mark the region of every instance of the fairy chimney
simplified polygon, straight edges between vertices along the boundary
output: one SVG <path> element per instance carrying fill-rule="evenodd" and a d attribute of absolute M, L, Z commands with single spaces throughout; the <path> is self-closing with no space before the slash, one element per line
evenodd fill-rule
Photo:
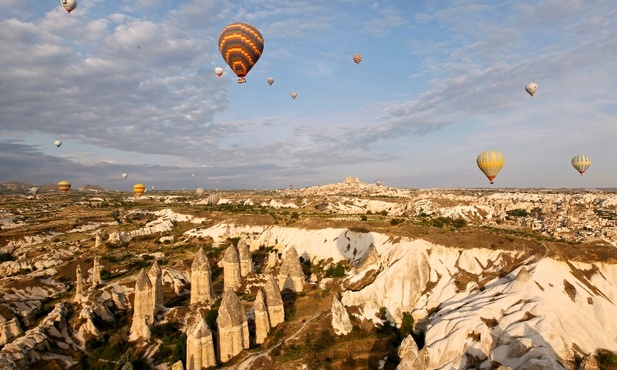
<path fill-rule="evenodd" d="M 201 247 L 194 258 L 191 268 L 191 281 L 190 304 L 208 303 L 214 300 L 211 283 L 211 272 L 209 262 L 203 249 Z"/>
<path fill-rule="evenodd" d="M 102 238 L 100 230 L 97 230 L 95 234 L 95 246 L 94 244 L 95 249 L 99 248 L 101 244 L 102 240 Z"/>
<path fill-rule="evenodd" d="M 132 324 L 130 330 L 130 336 L 129 340 L 133 341 L 141 338 L 146 340 L 150 338 L 150 330 L 149 326 L 153 324 L 154 320 L 154 314 L 153 287 L 147 274 L 143 268 L 136 277 L 135 290 L 133 307 L 134 311 Z"/>
<path fill-rule="evenodd" d="M 223 270 L 223 274 L 224 290 L 230 289 L 237 290 L 241 285 L 240 261 L 238 253 L 234 245 L 230 245 L 225 251 L 224 256 L 222 260 Z"/>
<path fill-rule="evenodd" d="M 267 336 L 270 330 L 270 322 L 269 318 L 268 311 L 265 300 L 265 293 L 263 289 L 260 289 L 257 294 L 254 304 L 255 335 L 255 344 L 262 344 Z"/>
<path fill-rule="evenodd" d="M 277 251 L 270 251 L 268 254 L 267 259 L 266 266 L 263 271 L 268 271 L 274 269 L 276 266 L 278 262 L 278 255 Z"/>
<path fill-rule="evenodd" d="M 153 288 L 152 292 L 153 296 L 154 310 L 155 313 L 162 310 L 164 306 L 163 288 L 162 275 L 162 271 L 156 259 L 148 273 L 149 278 Z"/>
<path fill-rule="evenodd" d="M 240 273 L 242 277 L 247 276 L 252 270 L 252 260 L 250 250 L 248 245 L 243 238 L 238 241 L 238 247 L 240 266 Z"/>
<path fill-rule="evenodd" d="M 94 288 L 101 284 L 100 263 L 99 258 L 97 255 L 94 259 L 93 269 L 92 286 Z"/>
<path fill-rule="evenodd" d="M 74 300 L 79 303 L 83 298 L 84 289 L 83 288 L 83 279 L 81 267 L 80 265 L 77 265 L 76 272 L 76 291 Z"/>
<path fill-rule="evenodd" d="M 281 293 L 277 283 L 273 275 L 266 275 L 266 281 L 264 287 L 266 299 L 266 304 L 268 312 L 271 327 L 274 327 L 280 323 L 284 322 L 285 316 L 284 306 Z"/>
<path fill-rule="evenodd" d="M 285 252 L 278 276 L 278 284 L 281 290 L 289 289 L 290 290 L 297 293 L 303 291 L 304 279 L 304 275 L 297 251 L 294 246 L 290 246 Z"/>
<path fill-rule="evenodd" d="M 332 326 L 337 336 L 338 335 L 347 335 L 352 331 L 353 327 L 346 309 L 335 295 L 333 299 L 333 304 L 331 310 L 332 322 Z"/>
<path fill-rule="evenodd" d="M 217 319 L 219 346 L 219 357 L 222 363 L 228 361 L 244 349 L 249 347 L 249 334 L 247 318 L 242 304 L 236 294 L 232 289 L 227 289 L 223 295 Z"/>
<path fill-rule="evenodd" d="M 200 319 L 195 327 L 191 330 L 187 332 L 186 357 L 187 370 L 200 370 L 202 369 L 216 366 L 216 360 L 212 332 L 203 319 Z"/>

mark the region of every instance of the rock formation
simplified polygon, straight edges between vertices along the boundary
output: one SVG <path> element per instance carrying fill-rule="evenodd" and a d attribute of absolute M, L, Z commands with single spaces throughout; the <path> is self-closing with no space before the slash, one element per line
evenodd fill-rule
<path fill-rule="evenodd" d="M 369 266 L 374 265 L 378 265 L 380 262 L 380 257 L 374 244 L 372 242 L 367 249 L 357 262 L 355 267 L 357 271 L 363 270 Z"/>
<path fill-rule="evenodd" d="M 92 288 L 96 288 L 97 286 L 101 284 L 102 280 L 101 281 L 100 267 L 100 263 L 99 258 L 98 256 L 94 258 L 93 270 L 92 283 Z"/>
<path fill-rule="evenodd" d="M 171 370 L 184 370 L 183 362 L 180 360 L 178 361 L 172 365 Z"/>
<path fill-rule="evenodd" d="M 337 335 L 346 335 L 350 333 L 353 327 L 346 309 L 339 300 L 336 296 L 334 296 L 331 310 L 332 320 L 332 325 L 334 330 Z"/>
<path fill-rule="evenodd" d="M 76 290 L 74 300 L 76 302 L 81 302 L 83 298 L 83 292 L 84 294 L 83 285 L 83 279 L 81 267 L 80 265 L 77 265 L 76 270 L 76 283 L 75 288 Z"/>
<path fill-rule="evenodd" d="M 143 268 L 136 277 L 133 309 L 134 311 L 132 324 L 130 330 L 130 340 L 134 341 L 140 338 L 148 340 L 150 337 L 150 327 L 154 322 L 154 314 L 153 287 L 147 274 Z"/>
<path fill-rule="evenodd" d="M 265 291 L 262 289 L 260 289 L 257 294 L 256 298 L 254 302 L 254 310 L 255 332 L 255 344 L 262 344 L 267 336 L 270 330 L 270 323 L 268 311 L 265 300 Z"/>
<path fill-rule="evenodd" d="M 153 291 L 152 289 L 154 307 L 153 310 L 154 313 L 161 311 L 164 306 L 163 288 L 162 279 L 162 271 L 156 259 L 148 273 L 149 278 L 152 285 Z"/>
<path fill-rule="evenodd" d="M 203 303 L 207 304 L 213 301 L 214 297 L 211 284 L 211 271 L 208 259 L 203 250 L 201 247 L 194 258 L 191 268 L 191 290 L 190 305 Z"/>
<path fill-rule="evenodd" d="M 243 278 L 252 272 L 252 260 L 250 251 L 249 247 L 244 238 L 241 238 L 238 242 L 238 247 L 240 266 L 240 273 Z"/>
<path fill-rule="evenodd" d="M 247 318 L 242 304 L 236 294 L 232 289 L 227 289 L 223 295 L 217 319 L 219 347 L 219 357 L 222 362 L 226 362 L 235 356 L 243 350 L 249 347 L 249 335 Z"/>
<path fill-rule="evenodd" d="M 4 317 L 0 315 L 0 346 L 4 345 L 10 341 L 15 337 L 23 333 L 18 318 L 14 317 L 8 320 Z"/>
<path fill-rule="evenodd" d="M 266 299 L 266 304 L 268 312 L 271 327 L 275 327 L 280 323 L 284 322 L 285 316 L 284 306 L 280 290 L 276 281 L 273 275 L 266 275 L 266 281 L 264 287 Z"/>
<path fill-rule="evenodd" d="M 399 365 L 397 366 L 396 370 L 426 370 L 426 351 L 419 351 L 416 343 L 412 336 L 408 335 L 401 343 L 398 350 L 398 355 L 400 359 Z"/>
<path fill-rule="evenodd" d="M 197 324 L 191 330 L 187 331 L 186 357 L 187 370 L 199 370 L 211 367 L 216 366 L 216 360 L 212 333 L 203 319 L 200 319 Z"/>
<path fill-rule="evenodd" d="M 303 291 L 304 279 L 304 275 L 298 254 L 294 246 L 290 246 L 285 252 L 278 276 L 278 284 L 281 290 L 289 289 L 290 290 L 297 293 Z"/>
<path fill-rule="evenodd" d="M 268 253 L 266 265 L 263 270 L 265 271 L 269 271 L 275 268 L 278 262 L 278 253 L 275 251 L 271 251 Z"/>
<path fill-rule="evenodd" d="M 95 232 L 95 243 L 94 248 L 97 249 L 100 247 L 102 240 L 102 238 L 100 230 L 97 230 L 97 232 Z"/>
<path fill-rule="evenodd" d="M 224 256 L 222 260 L 223 270 L 223 274 L 224 290 L 230 289 L 237 290 L 241 285 L 241 279 L 240 262 L 238 252 L 234 245 L 230 245 L 225 251 Z"/>

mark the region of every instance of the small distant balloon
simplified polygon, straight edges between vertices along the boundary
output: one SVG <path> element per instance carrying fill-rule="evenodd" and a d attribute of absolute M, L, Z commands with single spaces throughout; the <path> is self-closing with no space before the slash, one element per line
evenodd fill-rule
<path fill-rule="evenodd" d="M 128 176 L 128 174 L 127 173 L 123 173 L 122 176 L 125 180 Z"/>
<path fill-rule="evenodd" d="M 494 181 L 493 181 L 503 166 L 505 162 L 505 160 L 503 156 L 500 152 L 491 150 L 480 153 L 477 158 L 477 164 L 481 171 L 486 175 L 490 182 L 490 184 L 494 184 Z"/>
<path fill-rule="evenodd" d="M 591 158 L 585 155 L 577 155 L 572 158 L 571 163 L 572 165 L 581 175 L 582 176 L 592 163 Z"/>
<path fill-rule="evenodd" d="M 141 184 L 142 183 L 138 183 L 133 186 L 133 190 L 136 197 L 141 197 L 145 191 L 146 189 L 145 185 Z"/>
<path fill-rule="evenodd" d="M 375 181 L 375 185 L 378 186 L 382 185 L 381 184 L 381 180 L 380 179 L 376 179 Z"/>
<path fill-rule="evenodd" d="M 35 187 L 37 186 L 30 188 L 29 190 L 31 194 L 36 196 L 37 195 L 39 191 L 39 187 Z"/>
<path fill-rule="evenodd" d="M 292 92 L 291 95 L 292 99 L 293 99 L 295 100 L 297 96 L 297 93 L 296 92 Z"/>
<path fill-rule="evenodd" d="M 199 186 L 196 190 L 196 194 L 200 196 L 201 195 L 204 193 L 204 188 L 200 187 Z"/>
<path fill-rule="evenodd" d="M 69 181 L 65 180 L 61 181 L 57 184 L 59 190 L 60 191 L 64 194 L 65 194 L 69 191 L 71 187 L 71 183 Z"/>
<path fill-rule="evenodd" d="M 192 177 L 196 176 L 194 175 L 196 174 L 192 173 Z"/>
<path fill-rule="evenodd" d="M 274 78 L 270 77 L 267 78 L 267 83 L 271 86 L 273 84 L 274 80 Z"/>
<path fill-rule="evenodd" d="M 362 60 L 362 56 L 360 54 L 356 54 L 353 56 L 353 60 L 357 65 L 360 64 L 361 60 Z"/>
<path fill-rule="evenodd" d="M 155 190 L 155 186 L 151 186 L 151 190 L 154 191 Z"/>
<path fill-rule="evenodd" d="M 54 143 L 56 147 L 60 147 L 62 145 L 62 141 L 58 140 L 54 141 Z"/>
<path fill-rule="evenodd" d="M 61 0 L 60 2 L 61 4 L 67 12 L 68 13 L 69 13 L 75 9 L 77 5 L 77 1 L 75 0 Z"/>
<path fill-rule="evenodd" d="M 219 67 L 218 67 L 216 68 L 215 69 L 215 74 L 220 77 L 223 73 L 223 68 Z"/>
<path fill-rule="evenodd" d="M 525 89 L 527 93 L 531 96 L 533 96 L 537 90 L 538 89 L 538 85 L 535 83 L 530 83 L 526 85 Z"/>

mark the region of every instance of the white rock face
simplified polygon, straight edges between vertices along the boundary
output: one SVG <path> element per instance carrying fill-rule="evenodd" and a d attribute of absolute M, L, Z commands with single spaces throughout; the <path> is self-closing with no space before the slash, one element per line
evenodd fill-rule
<path fill-rule="evenodd" d="M 241 302 L 232 289 L 229 289 L 224 292 L 217 320 L 219 344 L 219 358 L 221 362 L 226 362 L 238 354 L 244 349 L 249 348 L 249 335 L 247 318 Z"/>
<path fill-rule="evenodd" d="M 400 359 L 400 362 L 396 369 L 397 370 L 430 370 L 426 366 L 427 359 L 426 358 L 426 351 L 419 351 L 416 343 L 411 335 L 408 335 L 402 342 L 398 350 L 398 355 Z"/>
<path fill-rule="evenodd" d="M 294 292 L 298 293 L 303 291 L 304 281 L 304 275 L 297 251 L 295 247 L 291 246 L 285 250 L 278 276 L 278 285 L 282 291 L 288 289 Z"/>
<path fill-rule="evenodd" d="M 152 290 L 154 306 L 154 311 L 155 313 L 162 310 L 164 306 L 163 288 L 162 279 L 162 271 L 157 261 L 155 260 L 150 270 L 149 269 L 148 275 L 152 285 Z"/>
<path fill-rule="evenodd" d="M 266 275 L 266 281 L 264 287 L 266 298 L 266 304 L 268 312 L 271 327 L 275 327 L 280 323 L 284 322 L 285 317 L 284 306 L 280 290 L 274 276 L 270 275 Z"/>
<path fill-rule="evenodd" d="M 154 322 L 154 302 L 153 287 L 147 274 L 143 268 L 137 276 L 135 284 L 135 295 L 133 307 L 134 311 L 132 324 L 130 330 L 130 335 L 129 340 L 134 341 L 139 339 L 146 340 L 150 339 L 151 334 L 150 327 Z"/>
<path fill-rule="evenodd" d="M 333 329 L 337 335 L 347 335 L 352 331 L 353 327 L 346 309 L 338 299 L 335 295 L 333 298 L 333 302 L 331 310 L 332 320 L 331 319 Z"/>
<path fill-rule="evenodd" d="M 265 291 L 262 289 L 260 289 L 257 294 L 254 304 L 253 308 L 255 325 L 255 344 L 262 344 L 267 336 L 270 330 L 270 323 L 267 306 L 266 305 Z"/>
<path fill-rule="evenodd" d="M 241 271 L 239 255 L 237 250 L 234 245 L 230 245 L 224 252 L 224 256 L 222 260 L 223 270 L 223 274 L 224 290 L 231 289 L 236 290 L 240 287 L 242 283 L 241 277 Z"/>
<path fill-rule="evenodd" d="M 194 258 L 191 268 L 191 290 L 190 305 L 203 303 L 207 304 L 213 301 L 214 297 L 211 284 L 211 271 L 208 259 L 203 250 L 201 247 Z"/>
<path fill-rule="evenodd" d="M 199 370 L 211 367 L 216 366 L 216 360 L 212 334 L 205 321 L 206 320 L 201 319 L 194 328 L 187 333 L 187 345 L 186 349 L 187 359 L 187 370 Z"/>

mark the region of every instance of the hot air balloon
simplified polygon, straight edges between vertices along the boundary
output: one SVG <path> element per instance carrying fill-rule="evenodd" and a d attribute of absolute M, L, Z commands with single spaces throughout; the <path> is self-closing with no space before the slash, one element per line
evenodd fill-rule
<path fill-rule="evenodd" d="M 145 185 L 141 184 L 142 183 L 138 183 L 133 186 L 133 190 L 135 194 L 136 197 L 140 197 L 144 193 L 146 189 Z"/>
<path fill-rule="evenodd" d="M 54 144 L 58 147 L 60 147 L 62 145 L 62 141 L 58 140 L 54 141 Z"/>
<path fill-rule="evenodd" d="M 128 174 L 127 173 L 123 173 L 122 176 L 125 180 L 128 176 Z"/>
<path fill-rule="evenodd" d="M 592 163 L 591 158 L 585 155 L 576 155 L 576 156 L 572 158 L 571 162 L 572 166 L 581 174 L 581 177 L 591 164 Z"/>
<path fill-rule="evenodd" d="M 31 194 L 35 196 L 37 195 L 39 191 L 39 187 L 33 186 L 35 187 L 30 188 L 29 190 Z"/>
<path fill-rule="evenodd" d="M 215 193 L 211 194 L 210 194 L 208 198 L 208 203 L 214 205 L 216 205 L 219 201 L 220 199 L 219 194 Z"/>
<path fill-rule="evenodd" d="M 71 184 L 69 181 L 65 180 L 58 182 L 58 189 L 64 194 L 66 194 L 69 190 L 71 188 Z"/>
<path fill-rule="evenodd" d="M 220 52 L 223 58 L 238 78 L 238 83 L 246 83 L 245 77 L 261 56 L 264 46 L 264 39 L 260 32 L 254 27 L 245 23 L 232 23 L 224 28 L 220 34 L 218 43 Z"/>
<path fill-rule="evenodd" d="M 75 0 L 61 0 L 60 2 L 61 4 L 67 12 L 68 13 L 69 13 L 76 8 L 77 4 L 77 1 Z"/>
<path fill-rule="evenodd" d="M 199 196 L 201 196 L 204 192 L 204 188 L 200 187 L 199 186 L 196 190 L 196 194 Z"/>
<path fill-rule="evenodd" d="M 192 173 L 192 177 L 196 176 L 194 175 L 196 174 Z"/>
<path fill-rule="evenodd" d="M 375 184 L 376 186 L 380 186 L 381 185 L 381 181 L 382 180 L 379 179 L 375 180 Z"/>
<path fill-rule="evenodd" d="M 360 64 L 361 60 L 362 60 L 362 56 L 360 54 L 356 54 L 353 56 L 353 60 L 357 65 Z"/>
<path fill-rule="evenodd" d="M 490 184 L 493 184 L 495 178 L 503 166 L 505 162 L 503 155 L 497 151 L 486 151 L 479 154 L 477 158 L 477 164 L 481 171 L 486 175 L 490 182 Z"/>
<path fill-rule="evenodd" d="M 220 77 L 223 73 L 223 69 L 221 67 L 217 67 L 216 69 L 215 67 L 215 74 Z"/>
<path fill-rule="evenodd" d="M 530 83 L 526 85 L 525 89 L 530 96 L 533 96 L 537 90 L 538 88 L 537 84 L 535 83 Z"/>
<path fill-rule="evenodd" d="M 267 78 L 267 83 L 271 86 L 273 84 L 274 80 L 274 78 L 270 77 Z"/>
<path fill-rule="evenodd" d="M 292 92 L 291 95 L 292 99 L 293 99 L 295 100 L 297 96 L 297 93 L 296 92 Z"/>

